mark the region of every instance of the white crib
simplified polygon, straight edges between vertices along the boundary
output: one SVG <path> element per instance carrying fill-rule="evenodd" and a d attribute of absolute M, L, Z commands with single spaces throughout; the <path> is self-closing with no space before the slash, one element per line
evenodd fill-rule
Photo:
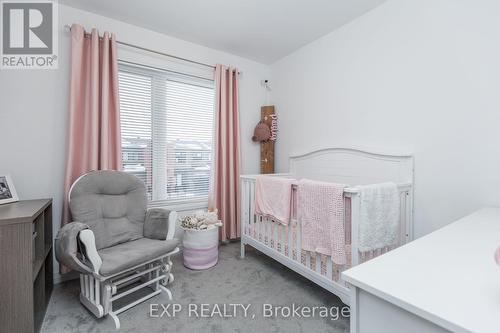
<path fill-rule="evenodd" d="M 272 221 L 272 219 L 256 215 L 254 211 L 255 181 L 257 175 L 241 175 L 241 258 L 245 257 L 245 245 L 251 246 L 338 296 L 345 304 L 350 305 L 349 288 L 341 278 L 341 271 L 391 250 L 391 248 L 378 249 L 374 251 L 359 253 L 357 245 L 358 241 L 359 191 L 355 185 L 372 184 L 391 181 L 398 185 L 401 207 L 399 246 L 413 239 L 413 158 L 411 154 L 385 154 L 354 148 L 326 148 L 290 157 L 290 173 L 273 175 L 273 176 L 299 179 L 303 178 L 354 185 L 344 190 L 346 205 L 350 203 L 350 218 L 346 215 L 345 222 L 346 240 L 350 240 L 346 250 L 350 257 L 350 265 L 339 266 L 334 264 L 329 256 L 305 251 L 301 249 L 301 226 L 296 217 L 296 198 L 295 189 L 293 193 L 292 222 L 287 226 Z"/>

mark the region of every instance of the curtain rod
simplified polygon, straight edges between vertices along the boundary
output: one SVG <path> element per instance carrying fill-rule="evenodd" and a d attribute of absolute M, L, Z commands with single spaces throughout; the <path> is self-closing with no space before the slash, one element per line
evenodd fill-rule
<path fill-rule="evenodd" d="M 153 66 L 139 63 L 121 59 L 118 59 L 118 62 L 121 63 L 135 66 L 145 68 L 151 69 L 162 72 L 168 72 L 184 76 L 187 76 L 213 82 L 215 80 L 200 76 L 198 76 L 193 74 L 189 74 L 176 71 L 170 69 Z"/>
<path fill-rule="evenodd" d="M 117 40 L 116 43 L 122 45 L 129 47 L 139 49 L 148 52 L 153 53 L 164 56 L 180 60 L 199 65 L 215 69 L 215 66 L 213 65 L 208 64 L 196 61 L 181 57 L 154 50 L 140 46 L 120 41 Z M 71 31 L 71 26 L 67 25 L 63 26 L 69 31 Z M 87 32 L 84 32 L 86 36 L 91 35 Z"/>

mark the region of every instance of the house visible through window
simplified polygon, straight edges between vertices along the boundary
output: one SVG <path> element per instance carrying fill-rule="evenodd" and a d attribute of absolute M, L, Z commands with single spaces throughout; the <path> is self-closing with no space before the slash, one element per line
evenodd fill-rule
<path fill-rule="evenodd" d="M 152 70 L 120 64 L 119 81 L 121 127 L 123 170 L 140 178 L 146 184 L 149 200 L 154 201 L 166 201 L 207 199 L 212 162 L 212 140 L 214 128 L 214 92 L 213 81 L 161 71 Z"/>

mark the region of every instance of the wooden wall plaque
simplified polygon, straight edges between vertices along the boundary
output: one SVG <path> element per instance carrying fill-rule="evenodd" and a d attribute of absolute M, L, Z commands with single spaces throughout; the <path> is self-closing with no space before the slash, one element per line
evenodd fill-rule
<path fill-rule="evenodd" d="M 261 174 L 267 174 L 274 173 L 274 159 L 275 145 L 275 141 L 269 140 L 265 142 L 261 142 L 261 157 L 260 168 Z M 265 122 L 271 129 L 272 119 L 271 115 L 275 114 L 274 106 L 262 106 L 261 109 L 261 121 Z"/>

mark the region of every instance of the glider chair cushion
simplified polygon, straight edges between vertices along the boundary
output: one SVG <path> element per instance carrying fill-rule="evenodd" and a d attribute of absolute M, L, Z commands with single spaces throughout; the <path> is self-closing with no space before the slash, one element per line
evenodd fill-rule
<path fill-rule="evenodd" d="M 140 179 L 124 172 L 104 170 L 102 171 L 94 171 L 85 175 L 76 182 L 71 191 L 70 198 L 70 208 L 73 220 L 88 225 L 95 235 L 97 250 L 138 239 L 143 237 L 143 230 L 147 207 L 146 187 Z"/>
<path fill-rule="evenodd" d="M 143 233 L 146 238 L 162 240 L 166 239 L 168 235 L 168 223 L 171 211 L 165 209 L 157 208 L 151 208 L 147 210 L 146 218 L 144 226 L 144 231 Z M 170 232 L 175 231 L 174 229 Z"/>
<path fill-rule="evenodd" d="M 172 251 L 177 247 L 178 243 L 177 239 L 165 240 L 164 241 L 145 238 L 135 240 L 99 250 L 98 252 L 103 262 L 99 272 L 103 276 L 110 276 L 154 259 L 164 254 Z"/>

